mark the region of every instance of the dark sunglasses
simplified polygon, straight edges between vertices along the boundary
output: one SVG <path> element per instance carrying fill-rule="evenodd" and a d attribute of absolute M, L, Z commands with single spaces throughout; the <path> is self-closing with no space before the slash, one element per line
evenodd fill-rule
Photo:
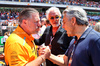
<path fill-rule="evenodd" d="M 58 16 L 54 16 L 56 17 L 52 17 L 49 19 L 54 19 L 54 18 L 58 19 L 60 17 Z"/>

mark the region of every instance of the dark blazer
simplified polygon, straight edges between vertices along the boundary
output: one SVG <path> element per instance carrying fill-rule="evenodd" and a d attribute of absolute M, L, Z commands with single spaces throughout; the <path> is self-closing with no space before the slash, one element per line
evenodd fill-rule
<path fill-rule="evenodd" d="M 44 43 L 45 43 L 46 46 L 50 44 L 51 38 L 50 40 L 51 37 L 55 37 L 54 38 L 51 43 L 52 47 L 51 48 L 51 53 L 55 55 L 62 54 L 64 54 L 67 49 L 72 38 L 67 36 L 66 32 L 62 27 L 61 25 L 54 36 L 53 36 L 52 31 L 52 26 L 48 26 L 50 27 L 47 27 L 43 34 L 39 39 L 35 39 L 34 41 L 36 45 L 40 45 Z M 50 64 L 49 66 L 51 66 Z M 48 65 L 47 64 L 47 66 L 48 66 Z"/>

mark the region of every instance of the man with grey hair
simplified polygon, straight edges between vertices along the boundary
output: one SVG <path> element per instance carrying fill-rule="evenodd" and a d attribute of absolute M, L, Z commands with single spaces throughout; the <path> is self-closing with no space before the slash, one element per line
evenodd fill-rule
<path fill-rule="evenodd" d="M 87 16 L 85 10 L 81 9 L 83 8 L 78 7 L 74 7 L 72 8 L 68 8 L 63 11 L 63 27 L 66 31 L 67 30 L 68 37 L 69 36 L 75 36 L 74 40 L 73 38 L 72 41 L 71 40 L 70 45 L 65 53 L 65 55 L 58 57 L 52 54 L 50 56 L 48 59 L 52 61 L 52 62 L 61 66 L 65 66 L 69 65 L 74 66 L 100 66 L 100 33 L 99 33 L 93 29 L 91 28 L 93 27 L 89 27 L 88 24 Z"/>
<path fill-rule="evenodd" d="M 51 26 L 48 26 L 41 37 L 39 39 L 35 39 L 35 41 L 36 45 L 40 45 L 44 43 L 45 43 L 46 47 L 47 46 L 49 45 L 51 49 L 51 53 L 55 55 L 64 54 L 67 49 L 72 38 L 67 36 L 66 31 L 63 29 L 61 23 L 60 25 L 61 14 L 59 8 L 55 7 L 53 7 L 49 8 L 46 12 L 46 16 L 47 18 L 50 22 Z M 47 66 L 59 66 L 57 65 L 52 63 L 52 62 L 48 60 L 46 61 L 47 63 L 46 62 Z"/>

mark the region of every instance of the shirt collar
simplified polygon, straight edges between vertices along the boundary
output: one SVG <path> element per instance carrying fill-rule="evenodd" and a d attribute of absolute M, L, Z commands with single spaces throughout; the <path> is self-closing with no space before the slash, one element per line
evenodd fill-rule
<path fill-rule="evenodd" d="M 55 35 L 60 32 L 64 32 L 64 28 L 63 30 L 62 25 L 60 25 Z M 50 35 L 52 35 L 52 26 L 50 26 L 50 33 L 51 31 Z"/>
<path fill-rule="evenodd" d="M 60 31 L 61 32 L 65 31 L 64 30 L 62 27 L 62 24 L 61 24 L 58 29 L 56 33 Z M 50 31 L 52 31 L 52 27 L 51 25 Z"/>
<path fill-rule="evenodd" d="M 29 35 L 19 26 L 18 26 L 13 33 L 17 34 L 19 36 L 24 39 L 24 37 L 26 41 L 29 40 L 29 41 L 33 41 L 35 39 L 33 37 Z"/>
<path fill-rule="evenodd" d="M 62 32 L 65 30 L 62 28 L 62 24 L 57 31 L 58 33 L 59 31 Z"/>
<path fill-rule="evenodd" d="M 80 38 L 80 39 L 85 38 L 86 38 L 88 34 L 89 34 L 92 29 L 92 27 L 88 27 L 85 31 Z"/>

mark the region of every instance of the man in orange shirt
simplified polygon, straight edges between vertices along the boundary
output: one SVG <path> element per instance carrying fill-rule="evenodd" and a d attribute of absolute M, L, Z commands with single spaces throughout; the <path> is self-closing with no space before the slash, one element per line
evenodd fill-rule
<path fill-rule="evenodd" d="M 34 42 L 34 38 L 31 37 L 31 34 L 34 34 L 38 32 L 40 24 L 39 13 L 38 11 L 32 8 L 26 8 L 28 9 L 24 9 L 23 12 L 22 10 L 19 16 L 19 25 L 15 30 L 8 38 L 5 45 L 5 61 L 7 65 L 12 66 L 39 66 L 43 61 L 50 56 L 50 52 L 49 54 L 47 53 L 44 54 L 38 57 L 37 58 L 37 54 L 36 47 Z M 46 49 L 45 52 L 46 52 L 50 49 Z"/>

